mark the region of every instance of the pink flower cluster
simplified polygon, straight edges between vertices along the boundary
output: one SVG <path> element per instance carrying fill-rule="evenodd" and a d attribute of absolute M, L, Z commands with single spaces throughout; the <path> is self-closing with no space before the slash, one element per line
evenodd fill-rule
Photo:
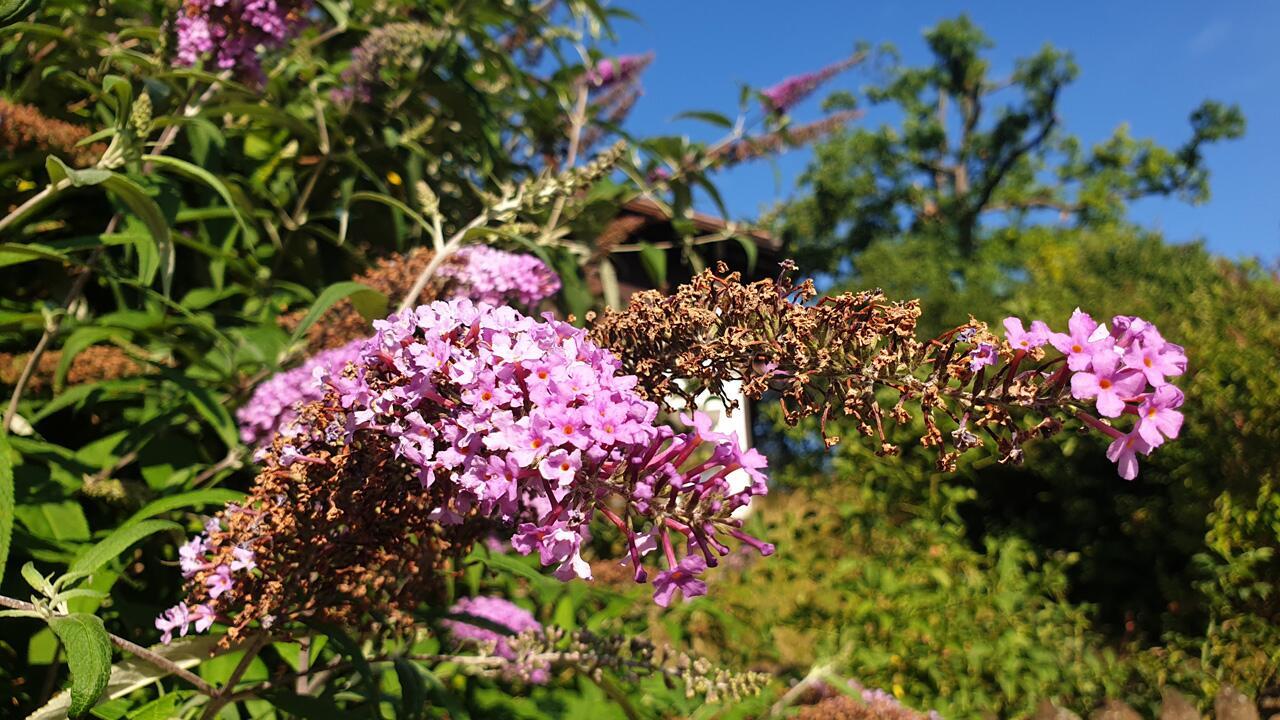
<path fill-rule="evenodd" d="M 1187 360 L 1184 348 L 1164 339 L 1154 324 L 1139 317 L 1114 316 L 1110 329 L 1077 308 L 1068 321 L 1068 333 L 1053 332 L 1043 321 L 1034 321 L 1027 330 L 1019 318 L 1005 318 L 1006 339 L 1016 352 L 1025 353 L 1050 345 L 1062 353 L 1065 363 L 1058 371 L 1060 378 L 1069 378 L 1071 396 L 1076 400 L 1092 401 L 1099 417 L 1113 419 L 1127 414 L 1136 416 L 1136 421 L 1127 433 L 1107 422 L 1083 412 L 1078 415 L 1082 421 L 1113 438 L 1106 455 L 1117 464 L 1120 477 L 1131 480 L 1138 475 L 1137 453 L 1148 455 L 1168 440 L 1177 439 L 1184 417 L 1178 410 L 1184 399 L 1183 393 L 1168 380 L 1185 373 Z M 971 352 L 970 361 L 974 369 L 994 362 L 976 348 Z"/>
<path fill-rule="evenodd" d="M 232 549 L 231 561 L 227 563 L 211 561 L 209 557 L 212 547 L 210 538 L 221 531 L 220 521 L 211 518 L 206 522 L 205 532 L 193 538 L 179 548 L 180 567 L 184 579 L 190 579 L 198 573 L 204 573 L 204 582 L 211 599 L 216 599 L 233 588 L 235 583 L 234 574 L 256 569 L 254 554 L 249 548 L 237 547 Z M 197 633 L 207 631 L 215 619 L 215 613 L 208 604 L 189 605 L 183 602 L 163 612 L 155 621 L 155 627 L 162 632 L 161 640 L 166 644 L 170 643 L 175 631 L 181 636 L 186 636 L 192 625 Z M 230 506 L 230 511 L 235 512 L 235 506 Z"/>
<path fill-rule="evenodd" d="M 196 65 L 203 56 L 211 54 L 216 69 L 234 70 L 241 76 L 260 81 L 262 74 L 258 53 L 260 46 L 265 49 L 278 48 L 294 35 L 301 24 L 301 19 L 310 6 L 309 0 L 184 0 L 175 23 L 177 42 L 176 60 L 183 65 Z"/>
<path fill-rule="evenodd" d="M 629 80 L 644 70 L 654 59 L 653 53 L 646 53 L 621 56 L 615 59 L 605 58 L 594 64 L 587 72 L 587 80 L 594 88 L 601 89 Z"/>
<path fill-rule="evenodd" d="M 318 379 L 317 374 L 340 372 L 346 365 L 359 359 L 359 350 L 367 340 L 361 339 L 343 346 L 321 352 L 307 359 L 301 366 L 275 375 L 259 384 L 250 400 L 236 412 L 241 439 L 246 445 L 263 446 L 269 443 L 277 432 L 288 432 L 296 419 L 298 408 L 302 405 L 322 399 L 326 388 Z"/>
<path fill-rule="evenodd" d="M 497 305 L 516 303 L 530 309 L 560 290 L 561 283 L 557 274 L 536 255 L 508 252 L 483 245 L 471 245 L 458 250 L 438 271 L 439 275 L 456 283 L 449 293 L 449 297 L 468 297 L 475 301 Z"/>
<path fill-rule="evenodd" d="M 396 440 L 395 454 L 416 469 L 417 479 L 429 488 L 444 482 L 452 500 L 433 510 L 440 524 L 458 524 L 472 511 L 506 529 L 503 535 L 521 554 L 534 554 L 562 580 L 591 577 L 590 565 L 580 556 L 593 517 L 600 515 L 624 533 L 636 582 L 647 581 L 640 557 L 660 547 L 667 567 L 655 577 L 655 600 L 664 607 L 678 589 L 687 598 L 706 592 L 698 575 L 730 550 L 718 537 L 729 535 L 769 555 L 773 548 L 742 533 L 731 513 L 767 490 L 764 458 L 753 450 L 742 451 L 734 437 L 711 432 L 709 419 L 700 414 L 684 419 L 694 430 L 683 434 L 656 423 L 658 408 L 635 393 L 635 376 L 621 375 L 619 359 L 590 342 L 584 331 L 549 317 L 542 323 L 514 310 L 461 299 L 421 306 L 375 323 L 376 334 L 365 347 L 356 372 L 330 373 L 325 379 L 348 414 L 348 441 L 361 432 L 385 433 Z M 296 454 L 280 462 L 312 462 L 301 443 Z M 683 539 L 683 558 L 679 558 L 673 535 Z"/>
<path fill-rule="evenodd" d="M 530 612 L 501 597 L 482 597 L 462 598 L 449 608 L 450 615 L 462 616 L 444 620 L 442 624 L 456 640 L 491 647 L 494 655 L 510 660 L 516 660 L 517 656 L 509 641 L 509 636 L 528 631 L 542 631 L 542 626 Z M 507 629 L 508 633 L 504 634 L 493 629 L 468 622 L 467 617 L 483 620 L 492 625 Z M 532 674 L 531 680 L 536 683 L 544 683 L 549 678 L 546 669 L 537 669 Z"/>
<path fill-rule="evenodd" d="M 452 282 L 447 294 L 452 297 L 470 297 L 478 301 L 493 304 L 518 303 L 525 307 L 533 307 L 560 290 L 559 276 L 535 255 L 508 252 L 484 246 L 469 246 L 458 251 L 438 272 L 441 277 Z M 249 401 L 236 412 L 242 443 L 263 448 L 278 432 L 290 437 L 296 430 L 293 426 L 299 407 L 323 398 L 327 388 L 317 379 L 321 374 L 337 374 L 349 363 L 359 360 L 361 348 L 367 340 L 362 338 L 341 347 L 323 351 L 307 359 L 301 366 L 275 375 L 258 385 Z"/>
<path fill-rule="evenodd" d="M 811 95 L 827 81 L 861 61 L 861 55 L 855 55 L 822 68 L 816 71 L 786 78 L 780 82 L 760 92 L 765 111 L 781 116 Z"/>

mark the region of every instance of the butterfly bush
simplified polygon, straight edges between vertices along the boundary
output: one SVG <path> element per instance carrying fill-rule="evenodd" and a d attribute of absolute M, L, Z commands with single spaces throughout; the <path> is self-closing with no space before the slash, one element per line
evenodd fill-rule
<path fill-rule="evenodd" d="M 1054 333 L 1042 320 L 1025 327 L 1019 318 L 1007 318 L 1003 340 L 976 320 L 932 338 L 917 337 L 918 302 L 890 302 L 878 291 L 839 294 L 814 302 L 817 294 L 811 281 L 793 283 L 788 262 L 780 278 L 744 284 L 737 273 L 704 271 L 670 297 L 650 290 L 633 295 L 624 311 L 608 310 L 592 324 L 592 339 L 617 353 L 652 402 L 665 403 L 674 396 L 691 403 L 700 388 L 732 404 L 727 384 L 740 382 L 747 398 L 775 397 L 788 425 L 813 417 L 828 447 L 840 442 L 827 431 L 830 418 L 845 414 L 860 434 L 877 439 L 879 455 L 899 452 L 885 430 L 892 424 L 908 427 L 917 416 L 926 428 L 919 444 L 937 450 L 939 470 L 952 471 L 963 452 L 994 442 L 1001 462 L 1020 463 L 1026 442 L 1062 431 L 1065 421 L 1075 419 L 1113 439 L 1108 453 L 1125 479 L 1137 476 L 1136 456 L 1179 434 L 1183 394 L 1166 380 L 1185 371 L 1186 357 L 1181 347 L 1164 340 L 1152 324 L 1140 318 L 1117 316 L 1110 331 L 1078 311 L 1068 324 L 1069 333 Z M 1127 434 L 1101 419 L 1128 414 L 1139 418 Z M 1062 357 L 1046 358 L 1048 344 L 1062 351 Z"/>
<path fill-rule="evenodd" d="M 1187 358 L 1182 346 L 1166 341 L 1153 323 L 1135 316 L 1114 316 L 1110 329 L 1077 308 L 1069 320 L 1066 333 L 1053 332 L 1043 321 L 1033 321 L 1027 329 L 1019 317 L 1005 318 L 1006 341 L 1015 351 L 1014 363 L 1027 356 L 1037 360 L 1049 345 L 1062 355 L 1034 370 L 1049 374 L 1057 387 L 1069 387 L 1072 399 L 1092 402 L 1097 416 L 1081 411 L 1077 416 L 1085 423 L 1113 439 L 1106 454 L 1117 465 L 1120 476 L 1131 481 L 1138 475 L 1137 454 L 1149 455 L 1156 448 L 1179 436 L 1184 416 L 1177 410 L 1184 402 L 1184 394 L 1168 380 L 1186 372 Z M 976 368 L 996 363 L 981 346 L 971 351 L 971 365 Z M 1127 433 L 1115 427 L 1112 423 L 1128 414 L 1136 417 Z"/>
<path fill-rule="evenodd" d="M 461 248 L 439 270 L 440 277 L 454 282 L 455 286 L 450 294 L 455 297 L 468 297 L 476 301 L 497 305 L 516 303 L 524 307 L 532 308 L 559 291 L 561 286 L 560 278 L 545 262 L 531 254 L 509 252 L 483 245 L 474 245 Z"/>
<path fill-rule="evenodd" d="M 209 600 L 214 601 L 235 587 L 236 576 L 256 569 L 253 551 L 244 546 L 237 546 L 231 549 L 230 556 L 221 561 L 209 551 L 213 548 L 210 539 L 222 533 L 222 525 L 218 519 L 212 517 L 206 523 L 204 532 L 191 539 L 179 548 L 179 565 L 184 579 L 191 580 L 199 574 Z M 204 632 L 212 626 L 217 617 L 210 602 L 190 604 L 183 602 L 165 611 L 155 621 L 155 627 L 162 632 L 161 641 L 168 644 L 176 631 L 180 636 L 186 636 L 192 627 L 198 632 Z M 233 515 L 240 511 L 237 505 L 229 505 L 227 513 Z"/>
<path fill-rule="evenodd" d="M 366 340 L 360 339 L 340 347 L 318 353 L 307 359 L 301 366 L 275 375 L 258 385 L 250 401 L 236 412 L 241 439 L 247 445 L 260 447 L 269 442 L 278 431 L 289 431 L 297 417 L 298 410 L 302 405 L 322 399 L 326 388 L 319 378 L 335 371 L 339 371 L 349 363 L 358 359 L 360 349 Z"/>
<path fill-rule="evenodd" d="M 560 290 L 560 281 L 555 272 L 536 256 L 508 252 L 483 246 L 469 246 L 460 250 L 440 268 L 439 275 L 446 283 L 445 297 L 469 297 L 493 304 L 517 303 L 532 308 Z M 260 447 L 270 442 L 276 433 L 289 428 L 301 405 L 322 399 L 326 387 L 319 380 L 318 371 L 339 372 L 347 363 L 357 359 L 359 350 L 367 338 L 362 337 L 339 347 L 317 353 L 296 368 L 277 374 L 258 385 L 249 401 L 236 413 L 242 441 L 251 446 Z"/>
<path fill-rule="evenodd" d="M 347 621 L 374 611 L 405 618 L 428 597 L 448 562 L 494 531 L 519 553 L 534 554 L 562 580 L 591 577 L 590 566 L 580 553 L 596 516 L 617 527 L 626 539 L 626 562 L 638 584 L 650 579 L 644 556 L 657 555 L 654 601 L 665 607 L 678 592 L 687 599 L 707 592 L 700 575 L 730 551 L 730 538 L 770 555 L 774 548 L 744 533 L 733 513 L 767 490 L 763 455 L 741 448 L 735 436 L 715 433 L 705 414 L 684 416 L 691 430 L 681 433 L 657 422 L 658 407 L 635 392 L 636 378 L 621 373 L 618 357 L 591 342 L 584 331 L 546 316 L 542 322 L 513 309 L 459 299 L 430 303 L 375 323 L 375 334 L 343 368 L 320 366 L 316 373 L 325 387 L 324 400 L 304 406 L 263 452 L 264 467 L 246 503 L 227 509 L 207 533 L 184 547 L 184 574 L 188 569 L 188 601 L 159 620 L 157 627 L 186 629 L 181 620 L 195 609 L 234 619 L 233 636 L 253 622 L 272 623 L 312 613 Z M 428 553 L 403 544 L 404 536 L 417 536 Z"/>
<path fill-rule="evenodd" d="M 351 410 L 348 438 L 363 430 L 384 432 L 397 440 L 396 454 L 417 468 L 417 479 L 426 487 L 446 482 L 454 502 L 437 510 L 440 523 L 458 524 L 471 509 L 515 526 L 510 544 L 522 554 L 534 554 L 561 579 L 591 578 L 590 566 L 579 554 L 591 520 L 598 512 L 625 534 L 637 583 L 648 579 L 639 558 L 659 548 L 667 567 L 655 576 L 655 600 L 665 607 L 677 588 L 688 598 L 706 592 L 697 576 L 730 549 L 716 538 L 728 535 L 753 544 L 730 514 L 767 490 L 763 456 L 753 450 L 742 451 L 735 437 L 712 432 L 706 415 L 685 416 L 694 432 L 680 434 L 656 422 L 658 407 L 634 392 L 636 378 L 620 373 L 620 360 L 587 339 L 585 332 L 548 316 L 541 323 L 510 308 L 456 300 L 433 303 L 376 323 L 377 333 L 364 350 L 364 372 L 330 379 L 342 406 Z M 685 558 L 677 560 L 672 534 L 683 537 Z"/>
<path fill-rule="evenodd" d="M 654 53 L 626 55 L 615 58 L 605 58 L 595 63 L 587 72 L 587 80 L 591 87 L 598 89 L 603 89 L 632 79 L 645 69 L 654 59 Z"/>
<path fill-rule="evenodd" d="M 488 650 L 498 657 L 511 661 L 518 661 L 518 653 L 511 643 L 510 636 L 543 631 L 543 627 L 530 612 L 501 597 L 480 596 L 460 599 L 449 608 L 450 615 L 463 617 L 445 620 L 441 623 L 455 640 L 477 645 Z M 509 678 L 521 676 L 536 684 L 544 684 L 550 677 L 545 667 L 534 667 L 523 673 L 507 672 Z M 493 629 L 468 622 L 467 617 L 478 618 L 496 626 L 507 629 L 507 633 L 501 633 Z"/>
<path fill-rule="evenodd" d="M 786 78 L 780 82 L 761 91 L 761 100 L 765 110 L 770 113 L 781 115 L 810 96 L 824 84 L 837 75 L 860 63 L 864 56 L 860 53 L 853 56 L 828 65 L 816 71 Z"/>
<path fill-rule="evenodd" d="M 196 65 L 204 56 L 210 56 L 215 68 L 232 71 L 243 77 L 258 80 L 262 77 L 259 49 L 269 50 L 281 47 L 297 32 L 311 6 L 309 0 L 184 0 L 175 22 L 177 41 L 176 59 L 180 65 Z"/>

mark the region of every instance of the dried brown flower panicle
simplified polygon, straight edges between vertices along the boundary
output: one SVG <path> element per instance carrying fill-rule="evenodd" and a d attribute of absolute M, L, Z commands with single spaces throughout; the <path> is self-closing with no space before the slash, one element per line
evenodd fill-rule
<path fill-rule="evenodd" d="M 878 290 L 842 294 L 819 299 L 811 281 L 793 282 L 794 264 L 787 263 L 780 278 L 744 284 L 737 273 L 705 271 L 667 297 L 653 290 L 635 294 L 624 311 L 608 310 L 593 322 L 591 333 L 596 343 L 613 350 L 640 380 L 638 389 L 660 405 L 677 396 L 689 404 L 703 390 L 731 404 L 724 384 L 742 380 L 745 396 L 755 400 L 776 392 L 786 421 L 793 426 L 805 417 L 817 417 L 828 447 L 840 441 L 825 431 L 832 414 L 851 416 L 862 434 L 875 438 L 883 455 L 898 452 L 886 435 L 886 423 L 908 424 L 917 405 L 926 429 L 922 445 L 937 448 L 939 467 L 951 470 L 962 451 L 982 444 L 978 434 L 985 433 L 997 443 L 1002 461 L 1019 461 L 1022 442 L 1060 430 L 1060 417 L 1075 411 L 1062 373 L 1019 372 L 1020 355 L 1007 364 L 973 371 L 972 349 L 987 346 L 1007 359 L 1015 356 L 1011 348 L 976 320 L 933 339 L 917 338 L 918 301 L 891 302 Z M 949 433 L 941 428 L 945 418 L 956 428 Z"/>
<path fill-rule="evenodd" d="M 342 441 L 340 409 L 322 401 L 305 407 L 298 425 L 330 430 L 311 439 L 306 460 L 291 461 L 288 456 L 297 438 L 277 437 L 244 504 L 228 506 L 206 530 L 205 549 L 209 553 L 188 582 L 192 604 L 205 603 L 231 622 L 228 638 L 233 641 L 255 623 L 264 627 L 308 619 L 371 630 L 412 626 L 414 609 L 444 600 L 446 579 L 486 527 L 482 521 L 443 526 L 431 518 L 432 512 L 448 504 L 438 484 L 435 490 L 423 488 L 415 473 L 393 454 L 394 440 L 380 433 L 362 433 L 350 445 Z M 250 556 L 258 572 L 237 573 L 233 584 L 218 592 L 216 574 L 243 561 Z"/>
<path fill-rule="evenodd" d="M 75 355 L 68 368 L 65 383 L 70 386 L 128 378 L 146 374 L 151 367 L 136 360 L 124 350 L 114 345 L 95 345 L 84 349 Z M 63 356 L 61 350 L 52 350 L 41 354 L 27 386 L 33 392 L 41 392 L 52 387 Z M 0 385 L 15 385 L 30 357 L 29 353 L 13 354 L 0 352 Z"/>
<path fill-rule="evenodd" d="M 92 165 L 103 155 L 107 148 L 103 142 L 80 147 L 79 142 L 91 134 L 88 129 L 46 116 L 37 108 L 31 105 L 19 104 L 0 98 L 0 150 L 12 153 L 31 151 L 44 153 L 55 152 L 67 158 L 76 166 L 84 167 Z"/>

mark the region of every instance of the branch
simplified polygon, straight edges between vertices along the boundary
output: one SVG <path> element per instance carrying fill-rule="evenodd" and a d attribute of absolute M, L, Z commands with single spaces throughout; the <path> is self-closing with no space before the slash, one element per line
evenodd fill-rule
<path fill-rule="evenodd" d="M 576 163 L 583 127 L 586 121 L 586 112 L 589 93 L 587 85 L 583 83 L 579 83 L 578 95 L 571 121 L 569 143 L 564 170 L 572 169 Z M 562 194 L 557 199 L 543 231 L 543 237 L 548 236 L 557 225 L 567 200 L 566 196 Z"/>
<path fill-rule="evenodd" d="M 0 433 L 9 433 L 22 396 L 37 367 L 39 361 L 54 336 L 59 330 L 64 317 L 70 313 L 72 306 L 80 299 L 92 271 L 92 267 L 102 255 L 104 247 L 100 245 L 96 248 L 86 264 L 85 268 L 73 283 L 63 302 L 63 310 L 49 320 L 41 337 L 28 359 L 16 384 L 0 425 Z M 103 234 L 111 234 L 120 218 L 120 214 L 116 214 L 109 223 Z"/>
<path fill-rule="evenodd" d="M 201 716 L 202 720 L 213 720 L 218 714 L 234 697 L 234 688 L 248 668 L 252 661 L 267 641 L 267 635 L 259 635 L 254 638 L 221 690 L 212 699 Z"/>
<path fill-rule="evenodd" d="M 186 681 L 202 693 L 212 697 L 217 694 L 216 689 L 198 676 L 168 659 L 150 650 L 109 632 L 108 634 L 110 641 L 123 651 L 127 652 L 169 673 Z M 33 604 L 0 595 L 0 606 L 21 610 L 32 611 L 37 611 L 37 607 Z"/>
<path fill-rule="evenodd" d="M 1015 148 L 1004 157 L 986 177 L 981 188 L 976 195 L 976 202 L 970 204 L 960 228 L 962 247 L 966 252 L 972 248 L 973 225 L 977 217 L 988 203 L 998 186 L 1017 161 L 1043 143 L 1056 126 L 1057 118 L 1052 111 L 1060 86 L 1055 84 L 1049 92 L 1047 106 L 1049 111 L 1039 132 L 1033 137 Z"/>
<path fill-rule="evenodd" d="M 460 248 L 468 232 L 485 224 L 489 218 L 487 208 L 474 218 L 465 226 L 456 232 L 440 250 L 435 253 L 399 306 L 398 311 L 403 312 L 414 304 L 436 271 L 443 262 Z"/>

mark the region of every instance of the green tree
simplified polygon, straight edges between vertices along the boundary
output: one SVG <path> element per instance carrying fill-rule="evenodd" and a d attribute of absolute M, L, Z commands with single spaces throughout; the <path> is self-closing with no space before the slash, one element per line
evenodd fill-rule
<path fill-rule="evenodd" d="M 804 263 L 832 273 L 839 284 L 883 287 L 891 297 L 920 296 L 927 326 L 936 330 L 963 322 L 970 311 L 993 323 L 1010 314 L 1043 319 L 1060 329 L 1077 304 L 1103 319 L 1119 314 L 1142 314 L 1187 348 L 1192 367 L 1181 383 L 1188 395 L 1183 438 L 1146 461 L 1136 483 L 1123 483 L 1101 455 L 1101 441 L 1070 433 L 1032 450 L 1022 468 L 968 466 L 962 476 L 978 493 L 960 509 L 974 538 L 1010 532 L 1031 540 L 1042 550 L 1081 551 L 1081 562 L 1071 569 L 1073 597 L 1098 604 L 1101 619 L 1116 633 L 1156 640 L 1164 633 L 1200 639 L 1223 618 L 1248 612 L 1265 624 L 1275 580 L 1267 487 L 1279 465 L 1280 381 L 1262 368 L 1280 352 L 1276 277 L 1260 266 L 1217 259 L 1198 245 L 1171 245 L 1126 218 L 1131 201 L 1159 194 L 1200 202 L 1210 193 L 1203 153 L 1206 144 L 1240 136 L 1245 124 L 1238 108 L 1208 101 L 1191 113 L 1191 138 L 1175 150 L 1131 137 L 1123 125 L 1112 137 L 1087 150 L 1062 128 L 1055 104 L 1076 71 L 1069 55 L 1050 48 L 1019 62 L 1008 79 L 993 79 L 984 51 L 992 44 L 967 18 L 942 22 L 924 35 L 935 57 L 928 67 L 894 69 L 887 83 L 866 92 L 871 102 L 891 104 L 900 111 L 899 125 L 847 131 L 816 147 L 814 160 L 801 179 L 802 196 L 778 211 L 778 224 Z M 851 441 L 837 448 L 833 467 L 912 488 L 917 499 L 944 481 L 922 453 L 878 461 Z M 1220 651 L 1210 673 L 1258 686 L 1271 671 L 1228 661 Z M 1237 655 L 1266 656 L 1266 638 Z"/>
<path fill-rule="evenodd" d="M 877 284 L 886 278 L 875 253 L 862 254 L 882 242 L 906 245 L 905 255 L 936 258 L 928 272 L 901 288 L 917 294 L 996 284 L 992 271 L 1004 258 L 987 245 L 1010 241 L 1009 231 L 1046 224 L 1094 229 L 1122 223 L 1129 202 L 1148 196 L 1176 196 L 1195 203 L 1207 199 L 1209 191 L 1202 150 L 1205 144 L 1241 136 L 1245 126 L 1240 109 L 1208 100 L 1190 114 L 1191 137 L 1175 150 L 1132 136 L 1122 124 L 1110 138 L 1089 149 L 1063 128 L 1058 106 L 1062 91 L 1074 81 L 1078 71 L 1070 54 L 1049 46 L 1017 62 L 1009 76 L 996 76 L 985 54 L 993 42 L 965 16 L 941 22 L 924 33 L 934 61 L 924 67 L 892 67 L 884 83 L 866 90 L 867 102 L 895 109 L 897 125 L 851 129 L 817 145 L 814 160 L 800 180 L 802 196 L 781 210 L 780 225 L 802 265 Z M 832 97 L 831 104 L 848 104 L 850 98 Z"/>

